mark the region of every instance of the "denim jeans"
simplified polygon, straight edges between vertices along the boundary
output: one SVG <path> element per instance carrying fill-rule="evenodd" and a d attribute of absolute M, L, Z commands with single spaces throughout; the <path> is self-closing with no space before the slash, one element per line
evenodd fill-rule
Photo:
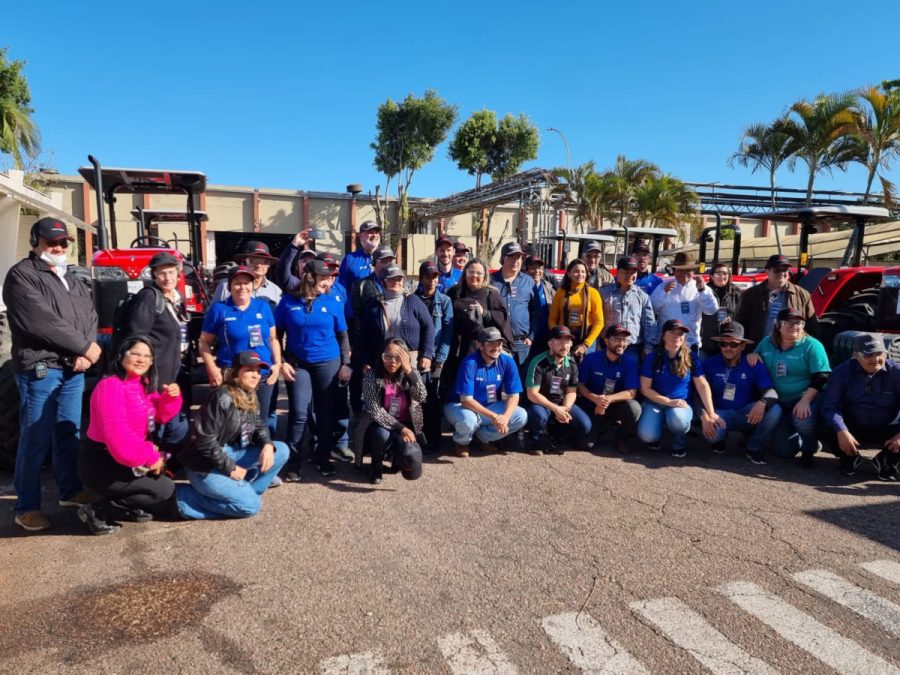
<path fill-rule="evenodd" d="M 530 404 L 527 411 L 528 419 L 526 427 L 533 440 L 537 439 L 545 429 L 552 437 L 569 442 L 576 443 L 580 445 L 587 441 L 591 430 L 591 420 L 587 413 L 575 404 L 570 411 L 572 418 L 570 422 L 566 424 L 559 423 L 551 411 L 542 405 Z"/>
<path fill-rule="evenodd" d="M 41 468 L 51 448 L 53 453 L 52 468 L 60 499 L 70 499 L 83 488 L 77 471 L 84 379 L 84 374 L 50 368 L 45 378 L 37 379 L 34 370 L 15 374 L 20 400 L 19 418 L 20 426 L 14 481 L 17 498 L 14 509 L 18 514 L 41 509 Z"/>
<path fill-rule="evenodd" d="M 295 368 L 295 381 L 287 383 L 289 407 L 287 442 L 290 449 L 292 465 L 300 466 L 303 437 L 308 423 L 311 407 L 315 414 L 316 426 L 316 462 L 322 462 L 328 460 L 335 445 L 334 431 L 338 415 L 337 397 L 344 394 L 346 390 L 337 386 L 337 374 L 340 368 L 340 358 L 320 363 L 298 362 Z"/>
<path fill-rule="evenodd" d="M 259 472 L 259 459 L 261 448 L 256 446 L 241 448 L 227 445 L 222 449 L 237 465 L 248 470 L 244 480 L 235 480 L 225 474 L 216 471 L 205 473 L 186 470 L 190 485 L 179 484 L 176 488 L 177 502 L 180 513 L 187 519 L 243 518 L 255 515 L 260 509 L 262 495 L 288 459 L 288 447 L 282 442 L 274 440 L 274 465 L 264 473 Z"/>
<path fill-rule="evenodd" d="M 480 441 L 487 443 L 494 442 L 514 433 L 525 426 L 528 417 L 526 411 L 521 407 L 516 406 L 509 419 L 509 432 L 506 434 L 499 432 L 489 419 L 472 411 L 462 407 L 461 403 L 447 403 L 444 409 L 445 416 L 453 428 L 453 439 L 456 444 L 463 445 L 469 445 L 473 436 L 477 436 Z M 498 414 L 503 414 L 506 409 L 506 401 L 498 401 L 484 407 Z"/>
<path fill-rule="evenodd" d="M 730 431 L 750 432 L 747 441 L 747 450 L 751 452 L 761 452 L 766 442 L 778 424 L 781 417 L 781 409 L 778 404 L 774 404 L 765 412 L 762 420 L 756 425 L 750 424 L 746 419 L 755 402 L 736 410 L 715 410 L 719 417 L 725 421 L 726 428 L 717 430 L 716 436 L 712 439 L 707 439 L 711 443 L 716 443 L 724 441 Z"/>
<path fill-rule="evenodd" d="M 690 407 L 682 408 L 673 408 L 644 401 L 640 418 L 637 425 L 637 435 L 644 442 L 648 444 L 654 444 L 659 442 L 662 436 L 664 424 L 670 433 L 673 451 L 686 448 L 687 436 L 693 416 L 693 411 Z"/>
<path fill-rule="evenodd" d="M 810 406 L 811 410 L 810 416 L 803 420 L 798 420 L 792 412 L 799 399 L 791 401 L 779 402 L 782 412 L 780 419 L 772 434 L 772 447 L 777 457 L 788 458 L 795 457 L 800 452 L 811 455 L 816 453 L 818 445 L 818 425 L 822 422 L 819 418 L 819 404 L 817 399 L 813 400 Z"/>

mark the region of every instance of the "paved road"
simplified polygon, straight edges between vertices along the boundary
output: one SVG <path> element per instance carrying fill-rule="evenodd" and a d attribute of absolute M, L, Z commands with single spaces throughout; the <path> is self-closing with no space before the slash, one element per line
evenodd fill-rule
<path fill-rule="evenodd" d="M 416 483 L 391 474 L 376 489 L 344 466 L 335 481 L 287 485 L 268 492 L 261 515 L 241 522 L 129 524 L 111 537 L 86 537 L 71 510 L 51 511 L 56 527 L 46 535 L 22 536 L 5 508 L 0 518 L 0 672 L 408 672 L 412 673 L 613 672 L 627 673 L 842 672 L 900 673 L 900 485 L 876 482 L 867 464 L 856 480 L 841 478 L 828 458 L 810 473 L 782 463 L 756 468 L 737 455 L 715 456 L 696 450 L 684 461 L 639 452 L 624 459 L 602 451 L 539 457 L 515 454 L 435 460 Z M 11 476 L 0 474 L 7 501 Z"/>

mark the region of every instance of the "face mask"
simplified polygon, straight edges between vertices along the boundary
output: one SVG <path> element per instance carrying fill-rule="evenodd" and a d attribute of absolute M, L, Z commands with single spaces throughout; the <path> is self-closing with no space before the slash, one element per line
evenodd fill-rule
<path fill-rule="evenodd" d="M 41 254 L 40 259 L 50 265 L 61 268 L 65 271 L 68 261 L 66 254 L 54 255 L 45 250 Z"/>

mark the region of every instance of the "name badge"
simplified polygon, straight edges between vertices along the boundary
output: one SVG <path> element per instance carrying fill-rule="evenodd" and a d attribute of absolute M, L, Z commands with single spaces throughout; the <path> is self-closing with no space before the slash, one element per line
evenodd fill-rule
<path fill-rule="evenodd" d="M 562 393 L 562 386 L 561 388 L 563 378 L 560 376 L 552 376 L 550 382 L 550 394 L 558 394 Z"/>
<path fill-rule="evenodd" d="M 736 385 L 732 384 L 726 384 L 723 393 L 723 400 L 728 401 L 734 401 L 736 392 Z"/>
<path fill-rule="evenodd" d="M 509 294 L 511 298 L 516 298 L 517 296 L 517 288 L 514 284 L 509 287 Z"/>
<path fill-rule="evenodd" d="M 570 310 L 569 315 L 569 319 L 568 323 L 575 326 L 580 325 L 581 321 L 580 317 L 581 313 L 579 309 L 573 309 L 575 310 Z"/>
<path fill-rule="evenodd" d="M 721 308 L 717 310 L 717 320 L 720 324 L 726 321 L 729 317 L 729 312 L 726 308 Z"/>
<path fill-rule="evenodd" d="M 262 326 L 257 324 L 248 326 L 249 342 L 249 346 L 252 348 L 258 347 L 263 345 Z"/>
<path fill-rule="evenodd" d="M 776 361 L 776 377 L 783 377 L 787 376 L 788 369 L 787 368 L 787 363 L 784 361 Z"/>
<path fill-rule="evenodd" d="M 186 352 L 189 346 L 188 331 L 188 326 L 186 322 L 179 322 L 179 330 L 181 346 L 181 352 Z"/>
<path fill-rule="evenodd" d="M 241 425 L 241 430 L 240 443 L 242 448 L 249 446 L 252 432 L 252 425 L 248 422 L 243 422 Z"/>
<path fill-rule="evenodd" d="M 680 303 L 681 307 L 681 313 L 685 315 L 686 315 L 690 313 L 690 302 L 686 301 L 683 301 Z"/>
<path fill-rule="evenodd" d="M 148 435 L 152 435 L 156 430 L 156 426 L 153 411 L 148 411 Z"/>
<path fill-rule="evenodd" d="M 497 388 L 495 384 L 486 384 L 486 390 L 487 400 L 488 404 L 492 404 L 497 402 Z"/>
<path fill-rule="evenodd" d="M 603 390 L 603 394 L 605 395 L 614 394 L 616 385 L 616 380 L 607 378 L 604 383 Z"/>
<path fill-rule="evenodd" d="M 388 402 L 388 411 L 390 415 L 396 418 L 399 412 L 400 408 L 400 399 L 394 396 L 390 396 Z"/>

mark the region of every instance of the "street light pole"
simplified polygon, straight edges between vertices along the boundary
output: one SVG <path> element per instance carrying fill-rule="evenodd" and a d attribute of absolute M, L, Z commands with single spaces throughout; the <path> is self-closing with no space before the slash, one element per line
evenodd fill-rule
<path fill-rule="evenodd" d="M 571 162 L 569 144 L 567 138 L 563 132 L 555 127 L 550 127 L 545 130 L 558 133 L 561 137 L 563 141 L 565 147 L 566 155 L 566 167 L 569 174 L 571 177 Z"/>
<path fill-rule="evenodd" d="M 545 130 L 558 133 L 562 139 L 565 147 L 566 155 L 567 183 L 569 184 L 566 190 L 571 191 L 571 183 L 572 177 L 570 151 L 569 144 L 566 135 L 560 130 L 554 127 L 550 127 Z M 562 255 L 563 264 L 566 264 L 568 256 L 568 247 L 567 234 L 568 226 L 561 229 L 563 233 L 562 251 L 557 251 L 557 256 Z"/>

